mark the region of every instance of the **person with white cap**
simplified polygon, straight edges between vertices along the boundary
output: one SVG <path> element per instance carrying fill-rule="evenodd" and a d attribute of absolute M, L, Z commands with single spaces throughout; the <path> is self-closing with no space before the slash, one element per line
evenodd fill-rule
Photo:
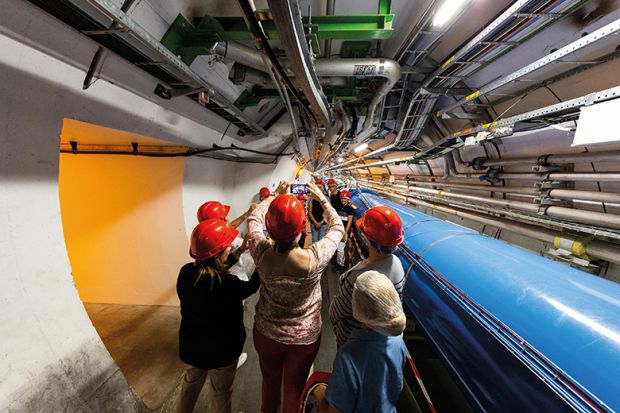
<path fill-rule="evenodd" d="M 400 298 L 392 283 L 385 275 L 375 271 L 368 271 L 358 276 L 354 286 L 352 300 L 353 316 L 361 323 L 361 328 L 354 330 L 349 341 L 337 352 L 333 365 L 333 370 L 327 386 L 321 384 L 313 392 L 319 403 L 319 412 L 324 413 L 351 412 L 360 413 L 369 412 L 396 413 L 395 405 L 403 388 L 404 380 L 403 374 L 407 359 L 407 350 L 402 337 L 406 322 Z"/>

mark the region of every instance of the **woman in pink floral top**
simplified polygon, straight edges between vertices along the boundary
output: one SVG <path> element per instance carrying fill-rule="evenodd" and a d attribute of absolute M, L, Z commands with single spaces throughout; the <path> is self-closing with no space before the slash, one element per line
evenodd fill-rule
<path fill-rule="evenodd" d="M 276 192 L 279 196 L 275 199 L 271 197 L 260 203 L 248 220 L 249 247 L 261 280 L 260 296 L 256 308 L 254 331 L 254 344 L 259 356 L 262 375 L 262 413 L 277 413 L 280 407 L 281 385 L 283 389 L 283 413 L 296 412 L 298 402 L 311 366 L 319 347 L 321 327 L 321 300 L 320 276 L 335 252 L 345 230 L 335 210 L 316 185 L 309 183 L 310 196 L 323 203 L 328 229 L 326 236 L 307 249 L 300 248 L 296 242 L 305 227 L 305 210 L 294 196 L 284 195 L 288 190 L 288 182 L 281 182 Z M 262 232 L 266 222 L 270 240 Z"/>

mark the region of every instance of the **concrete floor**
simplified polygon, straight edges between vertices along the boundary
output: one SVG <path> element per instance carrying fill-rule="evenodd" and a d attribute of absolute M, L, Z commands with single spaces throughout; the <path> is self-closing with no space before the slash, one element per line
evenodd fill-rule
<path fill-rule="evenodd" d="M 122 305 L 108 304 L 85 304 L 86 309 L 94 325 L 113 358 L 121 369 L 129 383 L 149 408 L 162 413 L 173 411 L 174 403 L 186 365 L 178 359 L 178 332 L 180 317 L 179 307 Z M 246 300 L 244 319 L 247 335 L 244 351 L 248 353 L 248 361 L 238 370 L 235 380 L 233 398 L 233 412 L 253 413 L 260 411 L 260 397 L 261 377 L 258 358 L 253 346 L 252 331 L 255 304 L 258 298 L 258 293 Z M 331 370 L 332 362 L 336 352 L 335 338 L 327 313 L 329 306 L 329 299 L 337 290 L 338 274 L 328 268 L 324 274 L 321 282 L 323 293 L 323 327 L 320 350 L 314 364 L 315 370 Z M 208 395 L 206 389 L 200 395 L 195 411 L 208 411 L 207 403 Z"/>

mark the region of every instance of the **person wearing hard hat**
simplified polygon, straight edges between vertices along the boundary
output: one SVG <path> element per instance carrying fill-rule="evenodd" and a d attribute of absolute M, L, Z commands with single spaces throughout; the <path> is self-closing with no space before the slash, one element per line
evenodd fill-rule
<path fill-rule="evenodd" d="M 362 327 L 353 331 L 349 340 L 337 352 L 333 365 L 333 370 L 327 385 L 320 385 L 313 391 L 319 405 L 319 413 L 344 412 L 396 412 L 396 404 L 404 385 L 403 371 L 407 360 L 407 350 L 402 336 L 406 323 L 406 319 L 399 296 L 390 280 L 384 274 L 374 271 L 368 271 L 361 274 L 355 282 L 352 295 L 352 308 L 353 316 Z"/>
<path fill-rule="evenodd" d="M 342 346 L 350 337 L 352 330 L 360 328 L 360 324 L 353 316 L 351 305 L 352 293 L 357 277 L 364 272 L 371 270 L 377 271 L 385 275 L 392 283 L 401 298 L 405 281 L 405 273 L 400 261 L 393 253 L 399 245 L 403 242 L 404 236 L 401 219 L 395 211 L 385 206 L 377 206 L 367 210 L 356 223 L 361 232 L 368 241 L 369 247 L 369 256 L 354 266 L 340 277 L 339 284 L 339 289 L 330 306 L 329 317 L 334 327 L 338 346 Z"/>
<path fill-rule="evenodd" d="M 271 196 L 271 192 L 270 192 L 269 188 L 265 187 L 261 187 L 259 191 L 259 202 L 261 202 L 265 199 Z"/>
<path fill-rule="evenodd" d="M 309 213 L 308 215 L 311 225 L 312 242 L 316 242 L 323 238 L 327 230 L 326 222 L 324 216 L 324 210 L 323 205 L 318 200 L 312 199 L 309 205 Z M 324 192 L 325 182 L 320 178 L 315 180 L 315 184 Z"/>
<path fill-rule="evenodd" d="M 175 413 L 192 412 L 207 377 L 210 379 L 210 411 L 223 412 L 231 412 L 232 385 L 246 336 L 243 320 L 243 300 L 257 291 L 260 284 L 259 278 L 256 274 L 248 281 L 242 281 L 234 275 L 229 274 L 227 260 L 231 250 L 231 244 L 238 234 L 237 230 L 220 219 L 209 219 L 198 224 L 192 232 L 190 240 L 190 256 L 195 260 L 183 266 L 180 271 L 176 287 L 181 309 L 181 323 L 179 333 L 179 351 L 180 359 L 191 366 L 185 372 L 181 390 L 177 399 Z"/>
<path fill-rule="evenodd" d="M 335 179 L 331 178 L 327 182 L 328 191 L 330 199 L 331 204 L 338 212 L 342 209 L 342 204 L 340 199 L 338 187 L 338 183 Z"/>
<path fill-rule="evenodd" d="M 207 201 L 197 210 L 197 220 L 200 222 L 210 219 L 219 219 L 228 223 L 228 214 L 231 208 L 230 206 L 221 203 L 217 201 Z M 243 222 L 252 212 L 256 206 L 253 202 L 250 206 L 247 211 L 228 224 L 234 228 L 238 228 Z"/>
<path fill-rule="evenodd" d="M 284 180 L 277 188 L 275 198 L 271 197 L 261 202 L 248 219 L 249 237 L 247 241 L 261 279 L 261 288 L 256 310 L 254 329 L 254 344 L 259 357 L 262 376 L 262 399 L 261 412 L 266 413 L 288 413 L 297 412 L 297 406 L 312 364 L 319 349 L 321 330 L 321 292 L 320 283 L 321 275 L 335 251 L 344 229 L 336 212 L 320 189 L 313 183 L 308 184 L 309 196 L 323 204 L 329 228 L 324 238 L 305 249 L 299 248 L 298 241 L 301 234 L 305 229 L 307 211 L 295 196 L 288 194 L 289 184 Z M 266 238 L 262 231 L 265 224 L 271 241 Z"/>

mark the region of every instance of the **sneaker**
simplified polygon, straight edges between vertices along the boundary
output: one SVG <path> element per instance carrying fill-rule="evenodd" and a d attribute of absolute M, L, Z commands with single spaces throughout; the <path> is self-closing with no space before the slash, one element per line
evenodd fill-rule
<path fill-rule="evenodd" d="M 239 357 L 237 364 L 237 369 L 238 369 L 246 362 L 248 355 L 247 357 L 247 353 L 242 353 Z"/>

